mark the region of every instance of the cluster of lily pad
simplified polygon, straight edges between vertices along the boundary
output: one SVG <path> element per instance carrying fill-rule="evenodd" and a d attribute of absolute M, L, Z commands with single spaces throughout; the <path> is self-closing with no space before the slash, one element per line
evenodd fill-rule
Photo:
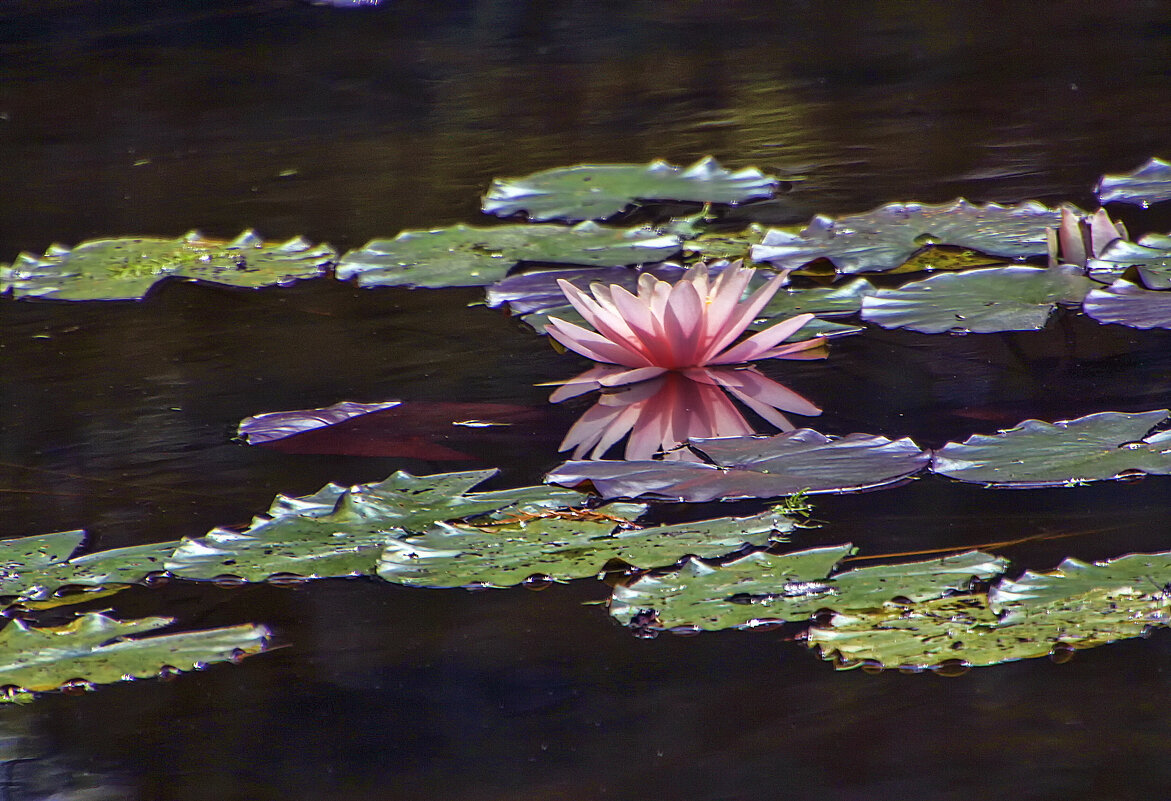
<path fill-rule="evenodd" d="M 201 537 L 74 556 L 85 534 L 64 532 L 0 542 L 0 592 L 27 614 L 164 576 L 195 581 L 284 583 L 341 576 L 374 576 L 400 584 L 429 587 L 508 586 L 586 578 L 625 564 L 608 605 L 612 616 L 644 634 L 810 622 L 803 637 L 841 667 L 953 668 L 1030 657 L 1136 636 L 1169 620 L 1171 554 L 1130 555 L 1098 566 L 1068 560 L 1053 572 L 1004 579 L 1005 560 L 979 552 L 834 572 L 853 552 L 849 545 L 783 554 L 777 545 L 798 526 L 790 505 L 751 516 L 665 526 L 641 525 L 645 505 L 618 500 L 642 497 L 694 501 L 851 490 L 891 485 L 925 471 L 995 486 L 1047 486 L 1171 471 L 1166 409 L 1134 414 L 1105 412 L 1066 422 L 1027 421 L 1012 429 L 927 452 L 910 441 L 856 434 L 832 440 L 806 428 L 767 438 L 745 437 L 691 441 L 695 461 L 568 462 L 547 477 L 551 483 L 587 484 L 610 502 L 551 485 L 473 493 L 491 470 L 416 477 L 402 472 L 374 485 L 328 486 L 308 497 L 281 497 L 245 530 L 218 528 Z M 503 306 L 540 332 L 549 313 L 572 320 L 557 282 L 635 284 L 642 273 L 678 278 L 683 261 L 747 256 L 798 275 L 828 261 L 838 276 L 854 276 L 835 288 L 793 287 L 771 300 L 756 323 L 808 312 L 933 333 L 1039 329 L 1057 306 L 1077 306 L 1096 319 L 1139 327 L 1171 327 L 1171 236 L 1118 237 L 1072 265 L 1053 258 L 1050 231 L 1082 212 L 1031 202 L 1013 205 L 891 203 L 866 214 L 815 218 L 801 229 L 725 231 L 709 204 L 738 204 L 772 196 L 780 181 L 752 168 L 733 172 L 706 158 L 686 169 L 662 163 L 571 167 L 493 183 L 483 203 L 484 212 L 528 221 L 399 233 L 344 254 L 297 239 L 271 246 L 250 231 L 227 243 L 192 233 L 175 240 L 136 237 L 100 240 L 20 256 L 0 269 L 0 293 L 62 300 L 140 299 L 164 277 L 257 288 L 328 274 L 366 286 L 486 286 L 489 306 Z M 0 686 L 17 701 L 33 692 L 191 669 L 262 651 L 270 634 L 260 625 L 134 638 L 171 622 L 163 617 L 121 622 L 91 611 L 60 627 L 36 627 L 18 618 L 0 632 Z M 1171 198 L 1171 164 L 1154 160 L 1129 176 L 1105 176 L 1098 187 L 1101 201 L 1157 202 Z M 659 200 L 706 204 L 698 215 L 631 227 L 598 224 L 639 205 Z M 940 269 L 940 274 L 883 290 L 855 274 Z M 808 338 L 856 334 L 860 327 L 818 320 L 801 331 Z M 1049 266 L 1020 263 L 1049 256 Z"/>
<path fill-rule="evenodd" d="M 332 484 L 307 497 L 278 496 L 267 513 L 243 530 L 216 528 L 201 537 L 71 556 L 85 536 L 76 530 L 0 542 L 0 557 L 8 567 L 0 578 L 0 593 L 23 611 L 104 597 L 132 583 L 156 583 L 162 576 L 231 586 L 264 581 L 285 585 L 321 578 L 367 576 L 417 588 L 541 586 L 611 574 L 610 615 L 642 635 L 805 623 L 804 639 L 842 667 L 858 666 L 953 670 L 957 664 L 986 665 L 1130 638 L 1167 623 L 1171 612 L 1171 553 L 1129 556 L 1096 566 L 1068 560 L 1055 571 L 988 583 L 1005 572 L 1006 559 L 975 551 L 919 561 L 834 571 L 855 553 L 849 544 L 782 553 L 779 548 L 802 523 L 802 501 L 774 506 L 758 514 L 667 525 L 640 524 L 646 505 L 618 502 L 599 504 L 574 491 L 544 485 L 481 493 L 472 489 L 495 472 L 484 470 L 420 476 L 399 472 L 382 482 L 345 487 Z M 167 624 L 165 617 L 122 622 L 89 612 L 63 627 L 36 628 L 17 620 L 0 632 L 0 682 L 9 700 L 23 700 L 33 692 L 187 670 L 261 651 L 269 634 L 262 626 L 250 625 L 133 639 L 129 637 Z"/>

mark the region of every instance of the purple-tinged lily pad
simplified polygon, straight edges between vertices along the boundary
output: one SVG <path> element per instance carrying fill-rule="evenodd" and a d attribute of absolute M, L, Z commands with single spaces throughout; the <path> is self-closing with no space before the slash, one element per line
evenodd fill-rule
<path fill-rule="evenodd" d="M 347 252 L 339 262 L 336 273 L 341 281 L 357 276 L 360 287 L 400 286 L 433 288 L 488 285 L 502 278 L 521 261 L 598 266 L 621 266 L 661 261 L 679 251 L 681 239 L 673 235 L 663 234 L 648 228 L 606 228 L 587 222 L 573 227 L 549 224 L 527 225 L 505 225 L 481 228 L 461 224 L 447 228 L 425 231 L 403 231 L 393 239 L 373 240 L 361 248 Z"/>
<path fill-rule="evenodd" d="M 248 418 L 240 424 L 239 435 L 249 443 L 284 453 L 413 458 L 431 461 L 465 461 L 503 451 L 520 452 L 544 446 L 554 447 L 560 434 L 545 408 L 487 402 L 391 402 L 368 404 L 344 402 L 327 408 L 267 413 Z"/>
<path fill-rule="evenodd" d="M 931 457 L 908 438 L 893 441 L 885 437 L 858 433 L 832 439 L 808 428 L 766 437 L 734 437 L 691 441 L 690 446 L 714 464 L 679 461 L 569 461 L 547 474 L 545 481 L 570 487 L 590 483 L 604 498 L 641 497 L 689 502 L 778 497 L 799 493 L 836 493 L 873 489 L 897 483 L 923 470 Z"/>
<path fill-rule="evenodd" d="M 239 423 L 237 435 L 252 446 L 284 438 L 307 431 L 330 426 L 355 417 L 398 406 L 402 401 L 391 401 L 371 404 L 343 401 L 327 407 L 306 410 L 270 412 L 248 417 Z"/>
<path fill-rule="evenodd" d="M 1121 277 L 1128 268 L 1135 267 L 1144 285 L 1151 289 L 1171 289 L 1171 235 L 1148 234 L 1135 242 L 1119 239 L 1109 244 L 1098 257 L 1088 261 L 1087 268 L 1091 278 L 1102 283 L 1109 283 Z"/>
<path fill-rule="evenodd" d="M 929 245 L 949 245 L 970 248 L 995 256 L 1018 258 L 1045 254 L 1047 250 L 1047 230 L 1060 224 L 1060 212 L 1033 201 L 1011 206 L 973 204 L 961 198 L 949 204 L 891 203 L 864 214 L 833 218 L 819 214 L 798 234 L 777 229 L 769 232 L 761 244 L 752 248 L 752 259 L 768 262 L 780 269 L 795 269 L 821 258 L 829 259 L 840 274 L 891 270 L 906 262 L 913 254 Z"/>
<path fill-rule="evenodd" d="M 1141 329 L 1162 328 L 1171 328 L 1171 291 L 1146 289 L 1125 280 L 1118 280 L 1109 286 L 1093 290 L 1087 294 L 1083 302 L 1083 310 L 1091 317 L 1101 323 L 1115 323 Z"/>
<path fill-rule="evenodd" d="M 707 157 L 684 169 L 659 160 L 648 164 L 580 165 L 543 171 L 519 178 L 495 179 L 483 200 L 482 211 L 505 217 L 522 212 L 535 221 L 557 219 L 569 221 L 607 219 L 640 200 L 735 204 L 772 195 L 778 182 L 752 167 L 733 172 L 720 166 L 714 158 Z"/>
<path fill-rule="evenodd" d="M 1171 414 L 1165 409 L 1139 413 L 1102 412 L 1067 421 L 1052 423 L 1036 420 L 1026 420 L 1013 428 L 994 435 L 974 435 L 963 443 L 949 443 L 935 452 L 932 461 L 932 471 L 965 482 L 1010 487 L 1072 486 L 1088 481 L 1107 480 L 1143 474 L 1171 474 L 1171 431 L 1151 431 Z"/>
<path fill-rule="evenodd" d="M 1079 269 L 1068 265 L 1049 268 L 1014 266 L 979 269 L 956 273 L 942 273 L 892 289 L 882 289 L 862 299 L 862 318 L 888 328 L 905 328 L 926 333 L 984 333 L 1014 330 L 1039 330 L 1043 327 L 1057 304 L 1078 304 L 1094 284 Z"/>
<path fill-rule="evenodd" d="M 1145 207 L 1149 204 L 1171 199 L 1171 163 L 1158 158 L 1153 158 L 1131 173 L 1102 176 L 1096 190 L 1099 200 L 1103 204 L 1114 201 L 1130 203 Z"/>

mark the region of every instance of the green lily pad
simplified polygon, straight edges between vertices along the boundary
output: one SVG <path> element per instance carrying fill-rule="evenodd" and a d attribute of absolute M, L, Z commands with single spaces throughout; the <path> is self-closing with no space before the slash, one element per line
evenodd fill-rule
<path fill-rule="evenodd" d="M 1055 571 L 1042 573 L 1028 571 L 1016 580 L 1003 579 L 988 592 L 990 609 L 1000 615 L 1003 623 L 1012 623 L 1049 614 L 1053 607 L 1090 594 L 1108 594 L 1112 597 L 1133 596 L 1144 601 L 1168 602 L 1166 587 L 1171 581 L 1171 552 L 1150 554 L 1132 554 L 1102 562 L 1090 564 L 1073 558 L 1065 559 Z"/>
<path fill-rule="evenodd" d="M 30 693 L 54 690 L 64 686 L 88 686 L 199 669 L 213 663 L 238 660 L 243 656 L 261 652 L 270 633 L 265 627 L 251 624 L 133 639 L 129 636 L 167 626 L 173 622 L 171 618 L 156 617 L 127 621 L 118 621 L 98 613 L 86 613 L 65 626 L 34 628 L 17 619 L 0 630 L 0 687 L 7 688 L 0 701 L 29 700 Z"/>
<path fill-rule="evenodd" d="M 22 252 L 11 265 L 0 265 L 0 292 L 10 292 L 16 297 L 41 297 L 68 300 L 140 300 L 155 283 L 169 276 L 249 288 L 288 284 L 295 280 L 320 276 L 336 261 L 337 253 L 327 245 L 314 246 L 299 237 L 277 245 L 267 245 L 251 230 L 229 242 L 207 239 L 194 230 L 179 239 L 124 238 L 86 241 L 70 249 L 55 244 L 42 257 Z"/>
<path fill-rule="evenodd" d="M 1171 474 L 1171 431 L 1152 432 L 1153 427 L 1163 422 L 1170 415 L 1166 409 L 1137 413 L 1102 412 L 1058 423 L 1029 420 L 995 435 L 974 435 L 963 443 L 949 443 L 935 452 L 932 461 L 932 471 L 958 480 L 996 486 L 1035 487 L 1074 485 L 1082 482 L 1129 477 L 1139 474 Z"/>
<path fill-rule="evenodd" d="M 773 195 L 778 182 L 752 167 L 733 172 L 723 168 L 714 158 L 707 157 L 684 169 L 659 160 L 646 165 L 622 164 L 598 165 L 580 165 L 543 171 L 519 178 L 495 179 L 483 200 L 482 209 L 485 213 L 507 216 L 524 212 L 530 220 L 601 220 L 614 216 L 639 200 L 736 204 Z"/>
<path fill-rule="evenodd" d="M 1113 323 L 1141 329 L 1171 328 L 1171 291 L 1146 289 L 1126 280 L 1118 280 L 1109 286 L 1095 289 L 1089 292 L 1083 302 L 1083 309 L 1087 315 L 1101 323 L 1108 324 Z"/>
<path fill-rule="evenodd" d="M 692 502 L 705 502 L 720 499 L 780 497 L 800 492 L 817 493 L 854 491 L 877 488 L 899 482 L 924 469 L 931 457 L 906 437 L 895 442 L 885 437 L 857 433 L 833 440 L 811 429 L 799 429 L 769 437 L 731 437 L 691 441 L 690 447 L 709 458 L 714 464 L 686 461 L 568 461 L 547 474 L 545 481 L 566 486 L 590 485 L 605 498 L 633 498 L 642 497 Z"/>
<path fill-rule="evenodd" d="M 1141 205 L 1146 208 L 1149 204 L 1171 199 L 1171 163 L 1158 158 L 1151 159 L 1131 173 L 1101 176 L 1096 192 L 1101 204 L 1117 201 Z"/>
<path fill-rule="evenodd" d="M 905 328 L 926 333 L 984 333 L 1015 330 L 1038 330 L 1043 328 L 1057 304 L 1079 304 L 1094 284 L 1077 267 L 1061 266 L 1047 269 L 1017 266 L 995 268 L 976 269 L 958 273 L 943 273 L 893 289 L 883 289 L 862 298 L 862 318 L 888 328 Z"/>
<path fill-rule="evenodd" d="M 1134 267 L 1143 283 L 1148 289 L 1159 290 L 1171 288 L 1171 235 L 1145 235 L 1136 242 L 1119 239 L 1109 244 L 1097 258 L 1088 260 L 1087 267 L 1090 277 L 1102 283 L 1109 283 L 1123 276 L 1127 269 Z"/>
<path fill-rule="evenodd" d="M 837 611 L 882 608 L 894 599 L 922 601 L 967 588 L 974 579 L 987 579 L 1002 572 L 1008 560 L 976 551 L 918 562 L 859 568 L 830 576 L 833 566 L 853 551 L 849 544 L 779 555 L 758 552 L 715 567 L 692 559 L 670 574 L 640 577 L 628 586 L 615 587 L 610 604 L 611 614 L 626 625 L 653 610 L 656 623 L 664 628 L 691 627 L 707 630 L 748 627 L 774 621 L 806 621 L 823 608 Z"/>
<path fill-rule="evenodd" d="M 704 261 L 723 259 L 730 260 L 749 259 L 752 247 L 761 243 L 767 232 L 766 227 L 758 223 L 754 223 L 742 231 L 717 233 L 705 232 L 686 237 L 682 247 L 689 255 L 694 254 Z"/>
<path fill-rule="evenodd" d="M 57 588 L 67 585 L 96 588 L 105 585 L 137 582 L 149 573 L 162 570 L 164 561 L 175 549 L 179 542 L 165 542 L 101 551 L 71 559 L 69 555 L 80 546 L 85 534 L 79 530 L 0 541 L 0 597 L 13 597 L 22 601 L 47 599 Z"/>
<path fill-rule="evenodd" d="M 991 255 L 1017 258 L 1047 253 L 1047 230 L 1060 225 L 1060 212 L 1033 201 L 1013 206 L 971 204 L 962 198 L 949 204 L 891 203 L 864 214 L 835 218 L 816 216 L 799 235 L 779 229 L 768 232 L 761 244 L 752 248 L 752 259 L 771 263 L 779 269 L 795 269 L 821 258 L 829 259 L 840 274 L 890 270 L 903 264 L 917 251 L 931 245 L 948 245 L 969 248 Z"/>
<path fill-rule="evenodd" d="M 688 554 L 709 557 L 723 556 L 747 544 L 764 545 L 793 530 L 795 521 L 774 510 L 746 518 L 727 517 L 690 523 L 640 528 L 630 524 L 630 519 L 642 513 L 644 506 L 613 504 L 576 516 L 549 515 L 483 526 L 440 524 L 425 535 L 389 543 L 379 566 L 379 576 L 389 581 L 417 586 L 444 587 L 475 585 L 500 587 L 515 585 L 534 575 L 559 581 L 597 576 L 609 560 L 616 558 L 641 569 L 673 564 Z"/>
<path fill-rule="evenodd" d="M 762 310 L 758 316 L 758 320 L 776 321 L 804 313 L 811 313 L 819 315 L 843 315 L 857 313 L 862 309 L 863 299 L 879 291 L 870 282 L 862 278 L 857 278 L 836 287 L 820 288 L 798 288 L 786 287 L 781 289 Z"/>
<path fill-rule="evenodd" d="M 807 633 L 807 645 L 818 648 L 823 658 L 833 660 L 840 669 L 863 666 L 890 667 L 914 670 L 992 665 L 1015 660 L 1045 656 L 1062 649 L 1083 649 L 1142 635 L 1168 608 L 1167 600 L 1145 600 L 1103 592 L 1089 593 L 1070 602 L 1046 607 L 1045 613 L 1018 623 L 1004 623 L 990 607 L 986 595 L 963 595 L 854 613 L 834 614 L 828 626 L 812 626 Z"/>
<path fill-rule="evenodd" d="M 341 281 L 356 276 L 361 287 L 400 286 L 433 288 L 488 285 L 500 280 L 521 261 L 599 266 L 621 266 L 660 261 L 678 252 L 681 239 L 646 228 L 605 228 L 588 221 L 573 227 L 557 225 L 508 225 L 480 228 L 460 224 L 452 227 L 427 231 L 404 231 L 392 240 L 372 240 L 363 247 L 347 252 L 337 266 L 336 275 Z"/>
<path fill-rule="evenodd" d="M 583 500 L 581 494 L 542 487 L 529 487 L 493 492 L 471 493 L 470 488 L 494 475 L 494 469 L 416 477 L 401 471 L 382 482 L 343 488 L 332 483 L 313 495 L 300 498 L 278 497 L 270 510 L 270 517 L 255 519 L 249 528 L 241 532 L 223 528 L 214 529 L 203 537 L 183 540 L 165 564 L 167 570 L 184 579 L 213 579 L 228 576 L 249 581 L 261 581 L 278 573 L 310 578 L 318 578 L 373 574 L 383 549 L 395 538 L 427 531 L 442 521 L 464 519 L 507 508 L 528 511 L 566 507 Z"/>

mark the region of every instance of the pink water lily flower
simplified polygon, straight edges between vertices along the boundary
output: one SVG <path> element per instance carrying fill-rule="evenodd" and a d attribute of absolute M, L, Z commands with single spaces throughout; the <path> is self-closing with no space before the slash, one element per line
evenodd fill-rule
<path fill-rule="evenodd" d="M 1048 230 L 1049 267 L 1053 267 L 1060 263 L 1086 267 L 1090 259 L 1098 258 L 1109 244 L 1119 239 L 1128 240 L 1128 233 L 1122 221 L 1115 222 L 1103 208 L 1091 215 L 1082 215 L 1064 205 L 1061 209 L 1061 223 L 1059 228 Z"/>
<path fill-rule="evenodd" d="M 824 344 L 824 338 L 781 344 L 814 318 L 812 314 L 801 314 L 778 323 L 737 343 L 738 339 L 786 280 L 787 273 L 779 273 L 747 299 L 743 296 L 756 271 L 737 262 L 726 267 L 712 280 L 706 263 L 697 264 L 673 285 L 646 273 L 639 278 L 637 296 L 619 285 L 592 284 L 588 294 L 563 279 L 557 282 L 568 300 L 596 332 L 551 316 L 545 331 L 567 348 L 593 360 L 629 368 L 605 379 L 603 386 L 614 386 L 648 379 L 668 371 L 716 365 L 738 364 L 762 358 L 820 358 L 809 351 Z"/>

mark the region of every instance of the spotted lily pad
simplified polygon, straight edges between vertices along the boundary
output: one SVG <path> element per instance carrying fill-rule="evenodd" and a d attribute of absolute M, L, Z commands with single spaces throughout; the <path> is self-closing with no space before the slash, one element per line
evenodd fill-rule
<path fill-rule="evenodd" d="M 722 556 L 747 544 L 765 545 L 793 529 L 794 521 L 775 510 L 746 518 L 726 518 L 643 528 L 631 522 L 645 507 L 628 504 L 613 504 L 588 512 L 489 519 L 476 526 L 442 523 L 425 535 L 409 537 L 389 544 L 379 565 L 379 575 L 388 581 L 419 586 L 442 587 L 476 585 L 497 587 L 515 585 L 534 575 L 558 581 L 596 576 L 610 559 L 620 559 L 633 567 L 648 568 L 672 564 L 688 554 L 710 557 Z"/>
<path fill-rule="evenodd" d="M 1102 176 L 1096 190 L 1101 203 L 1117 201 L 1145 206 L 1171 198 L 1171 163 L 1158 158 L 1153 158 L 1131 173 Z"/>
<path fill-rule="evenodd" d="M 1101 412 L 1072 420 L 1050 423 L 1037 420 L 1026 420 L 1013 428 L 994 435 L 974 435 L 963 443 L 949 443 L 934 453 L 931 470 L 958 480 L 999 486 L 1032 487 L 1071 485 L 1087 481 L 1105 480 L 1142 474 L 1171 474 L 1171 431 L 1152 432 L 1152 428 L 1168 419 L 1167 409 L 1139 413 Z"/>
<path fill-rule="evenodd" d="M 976 551 L 918 562 L 867 567 L 829 575 L 834 566 L 853 551 L 850 545 L 819 548 L 782 555 L 759 552 L 719 565 L 708 565 L 694 558 L 672 573 L 647 575 L 614 589 L 610 604 L 611 615 L 625 624 L 652 617 L 660 628 L 692 627 L 707 630 L 750 627 L 773 621 L 806 621 L 821 609 L 848 610 L 881 608 L 894 599 L 921 601 L 968 588 L 974 579 L 986 579 L 1003 572 L 1007 560 Z"/>
<path fill-rule="evenodd" d="M 452 227 L 427 231 L 404 231 L 393 239 L 371 241 L 362 248 L 348 251 L 338 264 L 336 276 L 343 280 L 357 276 L 359 286 L 401 286 L 430 288 L 487 285 L 500 280 L 521 261 L 599 266 L 619 266 L 659 261 L 679 252 L 680 238 L 646 228 L 606 228 L 587 222 L 573 227 L 557 225 L 510 225 L 482 228 L 460 224 Z"/>
<path fill-rule="evenodd" d="M 893 441 L 885 437 L 858 433 L 832 439 L 810 429 L 799 429 L 769 437 L 733 437 L 691 441 L 691 447 L 709 459 L 713 464 L 677 461 L 568 461 L 547 475 L 546 481 L 567 486 L 590 485 L 605 498 L 642 497 L 694 502 L 759 497 L 778 497 L 800 492 L 815 493 L 840 492 L 877 488 L 906 479 L 927 466 L 930 456 L 907 438 Z"/>
<path fill-rule="evenodd" d="M 833 660 L 839 669 L 866 666 L 921 670 L 928 669 L 955 670 L 973 666 L 984 666 L 1096 646 L 1141 635 L 1168 610 L 1167 600 L 1141 599 L 1099 592 L 1089 593 L 1067 603 L 1048 606 L 1040 615 L 1018 623 L 1005 623 L 990 609 L 986 595 L 960 595 L 907 605 L 891 605 L 882 609 L 835 614 L 826 626 L 812 626 L 807 633 L 807 645 L 818 648 L 824 658 Z"/>
<path fill-rule="evenodd" d="M 68 300 L 140 300 L 155 283 L 169 276 L 251 288 L 287 284 L 295 280 L 320 276 L 336 261 L 336 252 L 327 245 L 314 246 L 299 237 L 277 245 L 267 245 L 253 231 L 246 231 L 232 241 L 211 240 L 194 231 L 177 239 L 123 238 L 86 241 L 71 249 L 54 244 L 42 257 L 22 252 L 10 266 L 0 265 L 0 292 L 10 292 L 16 297 L 41 297 Z"/>
<path fill-rule="evenodd" d="M 777 229 L 769 232 L 761 244 L 752 248 L 752 259 L 768 262 L 780 269 L 795 269 L 820 258 L 830 259 L 840 274 L 891 270 L 906 262 L 914 253 L 929 245 L 950 245 L 969 248 L 991 255 L 1015 258 L 1046 254 L 1047 250 L 1047 230 L 1060 224 L 1060 212 L 1033 201 L 1012 206 L 994 204 L 978 205 L 959 199 L 951 204 L 891 203 L 864 214 L 835 218 L 818 215 L 798 234 Z"/>
<path fill-rule="evenodd" d="M 174 550 L 178 542 L 164 542 L 102 551 L 69 559 L 70 555 L 79 547 L 84 539 L 84 532 L 79 530 L 0 541 L 0 597 L 13 597 L 22 601 L 45 599 L 55 590 L 66 585 L 95 588 L 105 585 L 137 582 L 149 573 L 162 570 L 164 561 Z"/>
<path fill-rule="evenodd" d="M 1090 278 L 1107 284 L 1121 277 L 1127 269 L 1134 267 L 1144 285 L 1151 289 L 1171 289 L 1171 236 L 1165 235 L 1147 234 L 1134 243 L 1120 238 L 1111 243 L 1095 258 L 1089 260 L 1087 266 Z"/>
<path fill-rule="evenodd" d="M 1164 590 L 1171 581 L 1171 552 L 1150 554 L 1131 554 L 1111 560 L 1091 564 L 1072 558 L 1065 559 L 1055 571 L 1040 573 L 1029 570 L 1015 580 L 1004 579 L 988 591 L 990 608 L 1001 616 L 1004 623 L 1012 623 L 1049 614 L 1053 607 L 1090 594 L 1108 595 L 1114 598 L 1130 596 L 1143 603 L 1154 601 L 1166 607 L 1171 601 L 1171 595 Z"/>
<path fill-rule="evenodd" d="M 0 696 L 0 701 L 29 700 L 29 693 L 49 691 L 65 686 L 80 687 L 162 675 L 169 676 L 178 671 L 191 671 L 213 663 L 238 660 L 244 656 L 261 652 L 270 633 L 265 627 L 251 624 L 131 639 L 132 635 L 154 630 L 171 624 L 172 618 L 154 617 L 128 621 L 119 621 L 98 613 L 86 613 L 65 626 L 34 628 L 17 619 L 0 630 L 0 687 L 8 688 L 8 692 Z"/>
<path fill-rule="evenodd" d="M 684 169 L 659 160 L 646 165 L 621 164 L 599 165 L 580 165 L 537 172 L 524 177 L 494 180 L 483 201 L 482 211 L 506 217 L 523 212 L 530 220 L 601 220 L 613 216 L 639 200 L 735 204 L 772 195 L 778 182 L 752 167 L 733 172 L 721 167 L 714 158 L 707 157 Z"/>
<path fill-rule="evenodd" d="M 1118 280 L 1109 286 L 1095 289 L 1089 292 L 1083 302 L 1083 309 L 1087 315 L 1101 323 L 1114 323 L 1140 329 L 1171 328 L 1171 291 L 1146 289 L 1126 280 Z"/>
<path fill-rule="evenodd" d="M 313 495 L 297 498 L 278 496 L 266 517 L 256 519 L 244 532 L 218 527 L 203 537 L 183 540 L 166 563 L 166 569 L 181 578 L 195 579 L 233 578 L 258 582 L 279 573 L 311 578 L 373 574 L 383 549 L 395 538 L 427 531 L 441 521 L 458 520 L 507 508 L 530 512 L 570 506 L 583 500 L 581 494 L 542 487 L 526 487 L 502 491 L 473 493 L 470 489 L 495 474 L 494 470 L 481 470 L 416 477 L 401 470 L 383 482 L 343 488 L 332 483 Z"/>
<path fill-rule="evenodd" d="M 1043 268 L 1010 266 L 939 274 L 892 289 L 881 289 L 862 299 L 862 318 L 888 328 L 905 328 L 926 333 L 983 333 L 1016 330 L 1038 330 L 1043 328 L 1057 304 L 1079 304 L 1094 284 L 1077 268 L 1070 266 Z"/>

